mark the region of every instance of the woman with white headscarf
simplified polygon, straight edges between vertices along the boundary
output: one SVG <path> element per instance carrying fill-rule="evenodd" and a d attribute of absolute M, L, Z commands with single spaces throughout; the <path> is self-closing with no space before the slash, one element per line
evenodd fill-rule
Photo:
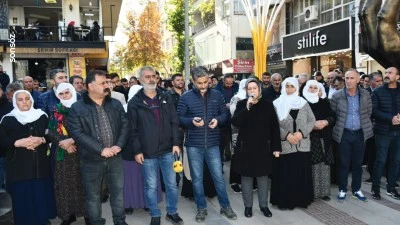
<path fill-rule="evenodd" d="M 335 121 L 334 114 L 329 105 L 329 103 L 324 97 L 324 88 L 321 83 L 315 80 L 309 80 L 306 84 L 303 90 L 303 96 L 308 102 L 316 119 L 316 122 L 312 132 L 310 133 L 311 149 L 311 157 L 314 198 L 321 198 L 326 201 L 330 201 L 330 165 L 332 165 L 334 161 L 331 145 L 332 145 L 332 128 Z"/>
<path fill-rule="evenodd" d="M 239 86 L 238 93 L 234 95 L 231 99 L 230 106 L 230 112 L 232 116 L 233 116 L 236 109 L 236 106 L 239 101 L 244 99 L 247 97 L 246 94 L 246 89 L 245 87 L 247 79 L 242 79 L 240 82 Z M 236 193 L 241 193 L 241 189 L 240 185 L 241 181 L 241 176 L 234 171 L 231 166 L 230 169 L 229 179 L 229 183 L 231 186 L 231 190 Z M 236 146 L 236 144 L 238 133 L 238 128 L 232 125 L 232 148 L 231 165 L 235 159 L 234 150 Z"/>
<path fill-rule="evenodd" d="M 279 119 L 280 133 L 282 147 L 282 151 L 279 158 L 275 160 L 275 164 L 273 169 L 273 173 L 271 189 L 271 203 L 283 209 L 292 209 L 296 207 L 301 207 L 306 208 L 313 200 L 313 194 L 310 159 L 310 132 L 314 129 L 315 118 L 307 101 L 299 96 L 299 85 L 297 79 L 291 77 L 285 79 L 282 84 L 281 96 L 273 102 L 275 108 Z"/>
<path fill-rule="evenodd" d="M 12 199 L 13 209 L 14 224 L 19 225 L 32 225 L 47 224 L 50 219 L 56 217 L 56 211 L 53 188 L 51 182 L 50 177 L 49 158 L 47 154 L 47 144 L 46 131 L 48 124 L 48 117 L 42 110 L 33 108 L 34 100 L 28 91 L 24 90 L 17 90 L 13 96 L 13 103 L 14 109 L 3 117 L 0 122 L 0 145 L 1 149 L 7 149 L 6 156 L 6 188 Z"/>
<path fill-rule="evenodd" d="M 80 161 L 77 153 L 78 149 L 73 139 L 69 137 L 66 125 L 70 109 L 73 103 L 77 102 L 77 94 L 75 89 L 70 83 L 60 83 L 55 91 L 56 96 L 60 101 L 51 112 L 49 124 L 49 136 L 52 142 L 51 150 L 54 154 L 54 187 L 58 216 L 62 221 L 61 225 L 68 225 L 75 221 L 77 217 L 87 216 L 85 204 L 84 192 L 80 170 Z M 88 222 L 87 218 L 84 219 Z"/>

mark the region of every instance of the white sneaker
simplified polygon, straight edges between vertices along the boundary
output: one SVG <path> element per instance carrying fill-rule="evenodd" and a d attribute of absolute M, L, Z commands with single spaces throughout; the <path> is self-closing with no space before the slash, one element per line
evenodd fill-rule
<path fill-rule="evenodd" d="M 339 202 L 343 202 L 345 200 L 346 196 L 346 192 L 345 192 L 342 190 L 341 189 L 337 196 L 337 199 Z"/>

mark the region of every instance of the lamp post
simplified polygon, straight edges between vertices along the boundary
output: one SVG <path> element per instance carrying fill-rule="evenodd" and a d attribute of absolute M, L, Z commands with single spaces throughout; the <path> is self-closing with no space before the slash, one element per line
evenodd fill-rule
<path fill-rule="evenodd" d="M 111 34 L 112 40 L 110 41 L 113 41 L 113 22 L 112 11 L 112 7 L 116 6 L 114 5 L 110 5 L 110 13 L 111 27 Z"/>
<path fill-rule="evenodd" d="M 185 0 L 185 18 L 184 22 L 185 28 L 185 79 L 187 84 L 189 84 L 190 76 L 190 65 L 189 46 L 189 27 L 188 8 L 189 0 Z"/>

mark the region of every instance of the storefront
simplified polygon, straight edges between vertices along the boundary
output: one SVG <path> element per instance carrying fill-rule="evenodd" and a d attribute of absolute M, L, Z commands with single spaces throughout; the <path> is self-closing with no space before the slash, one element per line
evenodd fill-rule
<path fill-rule="evenodd" d="M 287 76 L 286 62 L 282 60 L 282 43 L 278 43 L 280 44 L 273 45 L 268 47 L 267 54 L 267 71 L 271 73 L 271 74 L 275 73 L 278 73 L 285 77 Z"/>
<path fill-rule="evenodd" d="M 354 53 L 354 42 L 353 38 L 354 33 L 353 28 L 353 23 L 351 18 L 347 18 L 336 22 L 323 25 L 296 33 L 284 36 L 283 39 L 283 44 L 282 57 L 284 61 L 292 61 L 292 63 L 288 63 L 288 65 L 292 65 L 288 69 L 292 75 L 303 73 L 312 74 L 316 71 L 321 71 L 324 76 L 327 76 L 328 72 L 338 68 L 343 71 L 348 69 L 354 67 L 354 61 L 353 57 Z"/>

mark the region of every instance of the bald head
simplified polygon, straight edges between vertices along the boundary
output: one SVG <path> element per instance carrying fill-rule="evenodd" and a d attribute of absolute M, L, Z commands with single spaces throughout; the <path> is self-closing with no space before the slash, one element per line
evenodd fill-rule
<path fill-rule="evenodd" d="M 23 85 L 24 89 L 30 92 L 33 90 L 33 78 L 29 76 L 25 76 L 23 79 Z"/>
<path fill-rule="evenodd" d="M 329 71 L 327 78 L 326 83 L 329 87 L 332 83 L 333 79 L 339 75 L 336 71 L 332 71 L 330 73 Z"/>

